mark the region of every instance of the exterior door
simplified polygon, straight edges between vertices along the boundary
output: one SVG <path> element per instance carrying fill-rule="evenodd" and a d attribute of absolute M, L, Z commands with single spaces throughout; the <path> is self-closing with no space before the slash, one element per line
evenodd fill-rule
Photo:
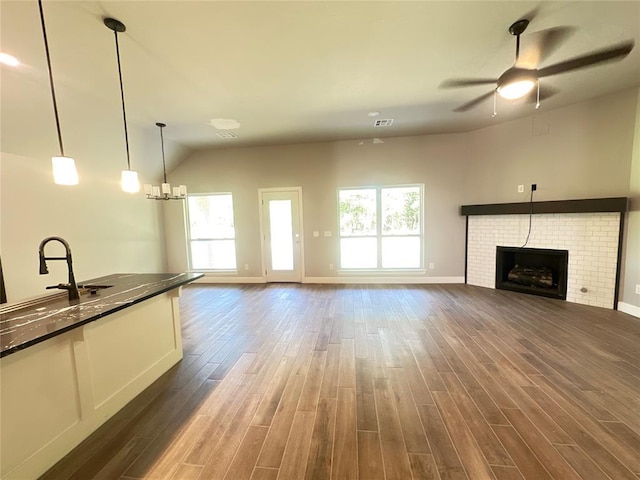
<path fill-rule="evenodd" d="M 293 188 L 271 189 L 260 189 L 261 219 L 264 270 L 267 282 L 302 282 L 302 247 L 301 228 L 302 224 L 301 207 L 301 187 Z"/>

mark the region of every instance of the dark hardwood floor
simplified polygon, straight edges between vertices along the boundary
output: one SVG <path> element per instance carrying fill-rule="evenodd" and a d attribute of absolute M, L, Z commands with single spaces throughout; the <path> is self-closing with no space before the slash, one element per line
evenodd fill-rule
<path fill-rule="evenodd" d="M 189 479 L 270 480 L 327 479 L 340 480 L 477 479 L 638 480 L 640 476 L 640 320 L 618 312 L 525 295 L 462 285 L 422 286 L 335 286 L 273 284 L 245 286 L 188 286 L 181 299 L 184 359 L 42 477 L 46 479 Z"/>

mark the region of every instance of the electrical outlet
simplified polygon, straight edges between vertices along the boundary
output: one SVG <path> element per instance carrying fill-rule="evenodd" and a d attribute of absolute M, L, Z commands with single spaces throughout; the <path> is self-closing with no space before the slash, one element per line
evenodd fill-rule
<path fill-rule="evenodd" d="M 245 271 L 249 270 L 249 264 L 244 264 L 244 269 Z"/>
<path fill-rule="evenodd" d="M 537 189 L 537 184 L 531 184 L 531 191 L 536 191 Z"/>
<path fill-rule="evenodd" d="M 432 262 L 430 263 L 429 264 L 429 269 L 433 270 L 435 268 L 435 264 Z"/>
<path fill-rule="evenodd" d="M 319 237 L 320 235 L 319 231 L 313 231 L 313 237 Z"/>
<path fill-rule="evenodd" d="M 518 193 L 524 193 L 524 185 L 518 185 Z"/>
<path fill-rule="evenodd" d="M 636 294 L 640 294 L 640 284 L 637 284 L 635 287 L 635 292 Z"/>
<path fill-rule="evenodd" d="M 329 270 L 333 270 L 334 266 L 333 264 L 329 264 Z"/>

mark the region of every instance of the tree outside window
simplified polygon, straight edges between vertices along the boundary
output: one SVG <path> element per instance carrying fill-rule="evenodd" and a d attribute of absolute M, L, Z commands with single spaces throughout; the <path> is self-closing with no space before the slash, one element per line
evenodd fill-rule
<path fill-rule="evenodd" d="M 422 185 L 378 187 L 339 190 L 340 260 L 342 269 L 417 269 L 422 267 Z"/>

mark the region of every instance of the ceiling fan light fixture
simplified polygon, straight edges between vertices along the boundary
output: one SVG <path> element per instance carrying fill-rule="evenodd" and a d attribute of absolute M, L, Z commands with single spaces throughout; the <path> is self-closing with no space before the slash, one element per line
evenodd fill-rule
<path fill-rule="evenodd" d="M 536 85 L 536 81 L 531 79 L 521 79 L 497 86 L 497 90 L 498 94 L 503 98 L 510 100 L 513 100 L 521 98 L 530 92 Z"/>

